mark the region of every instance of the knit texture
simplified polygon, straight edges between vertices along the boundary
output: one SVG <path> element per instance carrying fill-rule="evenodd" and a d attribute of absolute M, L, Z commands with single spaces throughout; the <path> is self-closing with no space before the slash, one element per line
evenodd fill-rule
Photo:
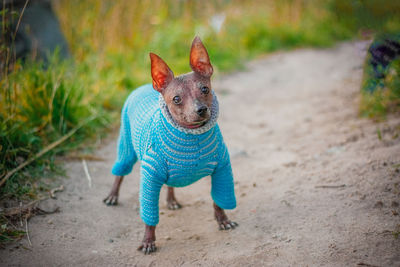
<path fill-rule="evenodd" d="M 152 85 L 145 85 L 133 91 L 126 101 L 122 110 L 120 134 L 118 144 L 118 152 L 117 159 L 112 169 L 114 175 L 121 176 L 129 174 L 137 160 L 141 160 L 140 205 L 141 219 L 148 225 L 157 225 L 159 221 L 159 196 L 161 188 L 164 184 L 174 187 L 181 187 L 189 185 L 204 177 L 211 175 L 211 195 L 215 203 L 223 209 L 232 209 L 236 207 L 233 178 L 229 155 L 216 120 L 218 115 L 218 103 L 214 94 L 211 119 L 202 127 L 195 129 L 182 128 L 174 122 L 159 92 L 153 89 Z"/>

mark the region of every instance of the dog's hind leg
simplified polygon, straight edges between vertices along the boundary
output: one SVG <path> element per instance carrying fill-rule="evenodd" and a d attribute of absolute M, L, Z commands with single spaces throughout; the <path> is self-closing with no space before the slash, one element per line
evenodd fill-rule
<path fill-rule="evenodd" d="M 118 141 L 118 148 L 117 159 L 112 169 L 112 173 L 116 176 L 111 191 L 107 197 L 102 201 L 107 205 L 118 205 L 118 199 L 120 186 L 123 180 L 124 175 L 130 174 L 134 164 L 138 161 L 138 157 L 135 151 L 132 143 L 131 128 L 129 123 L 129 119 L 126 110 L 126 105 L 125 105 L 122 112 L 121 120 L 120 135 Z"/>
<path fill-rule="evenodd" d="M 167 200 L 167 205 L 168 209 L 173 210 L 180 209 L 182 207 L 177 201 L 174 194 L 174 188 L 172 187 L 168 187 Z"/>
<path fill-rule="evenodd" d="M 118 203 L 118 199 L 120 186 L 123 180 L 124 176 L 116 176 L 111 191 L 108 196 L 104 199 L 103 200 L 104 203 L 109 206 L 112 205 L 117 205 Z"/>

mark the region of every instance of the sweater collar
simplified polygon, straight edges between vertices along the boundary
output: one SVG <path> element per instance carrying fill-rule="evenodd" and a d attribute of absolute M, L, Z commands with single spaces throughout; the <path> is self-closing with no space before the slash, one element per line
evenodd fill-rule
<path fill-rule="evenodd" d="M 188 134 L 197 135 L 202 134 L 208 131 L 213 128 L 216 124 L 219 113 L 219 104 L 216 96 L 214 92 L 215 91 L 211 91 L 213 95 L 213 100 L 211 108 L 211 115 L 210 119 L 206 122 L 206 124 L 198 128 L 192 129 L 186 128 L 181 126 L 176 122 L 175 121 L 172 116 L 168 109 L 168 108 L 162 95 L 160 93 L 159 99 L 159 103 L 161 111 L 161 112 L 163 116 L 169 124 L 181 132 Z"/>

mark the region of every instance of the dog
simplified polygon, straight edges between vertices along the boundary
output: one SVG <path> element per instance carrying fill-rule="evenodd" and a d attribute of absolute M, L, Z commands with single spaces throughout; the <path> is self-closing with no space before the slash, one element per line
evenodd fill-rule
<path fill-rule="evenodd" d="M 168 187 L 167 203 L 168 209 L 177 209 L 181 207 L 175 197 L 174 187 L 181 187 L 189 185 L 206 176 L 211 176 L 211 195 L 214 202 L 214 214 L 220 230 L 234 229 L 238 224 L 228 219 L 224 209 L 234 209 L 236 205 L 233 176 L 228 150 L 223 140 L 217 121 L 219 111 L 217 98 L 211 86 L 210 78 L 213 72 L 208 53 L 199 37 L 195 37 L 192 43 L 190 55 L 190 66 L 193 71 L 176 77 L 166 63 L 156 54 L 150 53 L 152 83 L 138 88 L 130 94 L 122 109 L 120 134 L 118 144 L 117 158 L 111 173 L 116 176 L 110 194 L 103 200 L 106 205 L 117 205 L 120 186 L 124 176 L 130 173 L 134 164 L 140 159 L 141 164 L 140 201 L 140 215 L 145 224 L 145 232 L 143 240 L 138 249 L 147 254 L 156 251 L 155 237 L 155 230 L 159 220 L 159 196 L 161 188 L 165 183 Z"/>

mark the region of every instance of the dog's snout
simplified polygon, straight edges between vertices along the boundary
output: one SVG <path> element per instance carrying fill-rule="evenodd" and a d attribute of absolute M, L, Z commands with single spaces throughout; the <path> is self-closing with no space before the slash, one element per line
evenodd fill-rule
<path fill-rule="evenodd" d="M 201 106 L 203 107 L 198 108 L 197 113 L 199 116 L 204 117 L 206 115 L 208 108 L 205 106 Z"/>

